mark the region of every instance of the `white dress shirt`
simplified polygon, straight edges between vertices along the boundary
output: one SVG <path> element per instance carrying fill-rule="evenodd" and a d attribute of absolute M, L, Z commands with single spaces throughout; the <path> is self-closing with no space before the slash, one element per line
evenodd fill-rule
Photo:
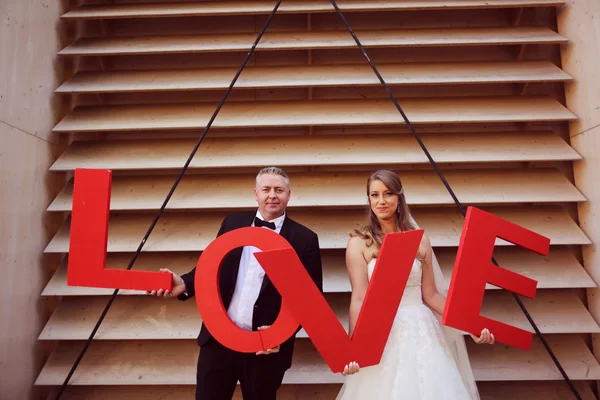
<path fill-rule="evenodd" d="M 252 325 L 254 305 L 259 295 L 265 273 L 253 254 L 261 249 L 246 245 L 243 249 L 238 271 L 235 289 L 228 309 L 228 314 L 232 321 L 240 328 L 250 331 L 252 330 Z M 276 227 L 275 232 L 279 234 L 285 219 L 285 214 L 269 222 L 273 222 Z M 255 216 L 266 222 L 258 210 Z M 254 219 L 251 225 L 254 226 Z M 268 229 L 266 226 L 261 228 Z"/>

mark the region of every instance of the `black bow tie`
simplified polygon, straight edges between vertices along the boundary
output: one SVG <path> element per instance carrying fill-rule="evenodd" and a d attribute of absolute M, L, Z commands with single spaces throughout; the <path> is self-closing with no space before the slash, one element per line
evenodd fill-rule
<path fill-rule="evenodd" d="M 275 223 L 271 222 L 267 222 L 262 220 L 257 217 L 255 217 L 254 222 L 255 227 L 261 227 L 263 226 L 269 228 L 273 230 L 276 230 L 276 226 Z"/>

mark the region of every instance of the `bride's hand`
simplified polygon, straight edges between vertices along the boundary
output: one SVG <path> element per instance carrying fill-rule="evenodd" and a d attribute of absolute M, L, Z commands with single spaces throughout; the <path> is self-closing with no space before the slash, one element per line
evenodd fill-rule
<path fill-rule="evenodd" d="M 478 337 L 478 336 L 471 334 L 470 335 L 476 343 L 481 344 L 487 343 L 488 344 L 494 344 L 495 342 L 495 338 L 493 334 L 491 334 L 487 328 L 484 328 L 481 333 L 481 336 Z"/>
<path fill-rule="evenodd" d="M 355 373 L 359 372 L 359 368 L 360 370 L 358 363 L 354 362 L 351 362 L 347 365 L 346 365 L 342 373 L 343 376 L 355 374 Z"/>

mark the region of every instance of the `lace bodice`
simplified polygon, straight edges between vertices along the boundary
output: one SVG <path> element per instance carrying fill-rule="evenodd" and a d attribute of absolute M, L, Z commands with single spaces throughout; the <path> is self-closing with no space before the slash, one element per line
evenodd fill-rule
<path fill-rule="evenodd" d="M 419 260 L 415 259 L 412 266 L 411 270 L 401 302 L 400 307 L 411 305 L 416 305 L 423 304 L 421 288 L 422 284 L 422 265 Z M 368 277 L 370 281 L 376 263 L 376 259 L 372 259 L 368 265 Z"/>

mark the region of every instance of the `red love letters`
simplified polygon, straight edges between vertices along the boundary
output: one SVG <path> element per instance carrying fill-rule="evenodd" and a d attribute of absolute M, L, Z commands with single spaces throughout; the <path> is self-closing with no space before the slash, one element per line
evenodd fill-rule
<path fill-rule="evenodd" d="M 359 316 L 352 339 L 348 335 L 303 266 L 288 242 L 275 232 L 260 228 L 242 228 L 221 235 L 208 246 L 198 261 L 195 278 L 196 300 L 203 321 L 213 336 L 226 347 L 243 352 L 255 352 L 272 348 L 282 343 L 294 334 L 300 323 L 333 372 L 341 372 L 348 361 L 355 361 L 365 367 L 379 363 L 416 254 L 423 234 L 422 230 L 386 235 Z M 244 245 L 251 245 L 262 249 L 255 256 L 277 289 L 282 295 L 282 305 L 280 313 L 274 324 L 266 330 L 249 332 L 239 328 L 229 319 L 218 291 L 218 271 L 222 260 L 229 251 Z"/>
<path fill-rule="evenodd" d="M 243 352 L 254 352 L 277 346 L 292 336 L 301 324 L 333 372 L 340 372 L 349 361 L 357 361 L 362 367 L 379 363 L 423 233 L 422 230 L 390 234 L 385 237 L 352 338 L 348 336 L 288 242 L 278 234 L 265 229 L 248 227 L 229 232 L 220 236 L 209 245 L 198 260 L 195 282 L 197 306 L 208 329 L 225 346 Z M 489 328 L 499 342 L 529 350 L 532 334 L 528 332 L 479 315 L 487 282 L 532 298 L 535 294 L 537 282 L 491 264 L 491 258 L 496 238 L 498 237 L 546 256 L 549 249 L 549 239 L 483 211 L 470 206 L 463 230 L 442 323 L 478 335 L 484 327 Z M 145 290 L 171 289 L 171 274 L 144 271 L 110 270 L 105 269 L 111 182 L 111 171 L 77 169 L 75 173 L 68 273 L 68 285 L 79 286 Z M 255 246 L 263 251 L 254 254 L 268 276 L 282 296 L 282 306 L 278 318 L 271 327 L 263 331 L 248 332 L 237 327 L 228 317 L 218 290 L 218 270 L 225 255 L 235 248 L 247 245 Z"/>
<path fill-rule="evenodd" d="M 288 265 L 279 263 L 279 257 L 286 251 L 290 257 L 293 250 L 274 251 L 257 253 L 256 257 L 292 312 L 298 319 L 319 352 L 333 372 L 341 372 L 350 361 L 355 361 L 360 365 L 366 367 L 379 363 L 398 308 L 423 234 L 423 229 L 418 231 L 402 232 L 386 235 L 367 290 L 352 337 L 350 338 L 327 303 L 297 258 L 293 264 Z"/>

